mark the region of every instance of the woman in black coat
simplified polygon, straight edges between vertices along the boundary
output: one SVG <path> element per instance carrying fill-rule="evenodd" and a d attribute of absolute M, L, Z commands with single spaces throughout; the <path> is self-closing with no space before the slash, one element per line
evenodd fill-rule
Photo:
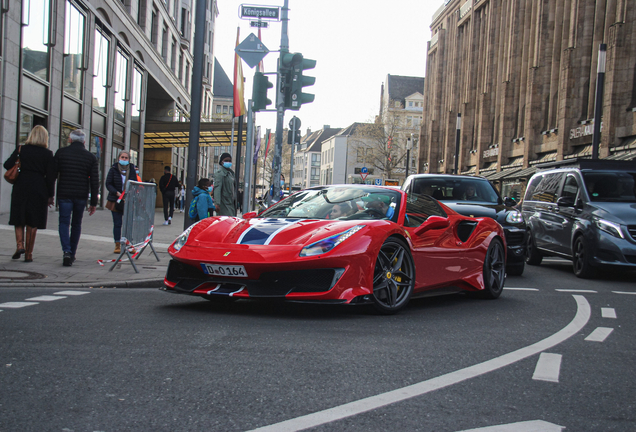
<path fill-rule="evenodd" d="M 12 191 L 9 225 L 15 225 L 15 232 L 17 247 L 12 259 L 19 259 L 24 252 L 26 262 L 31 262 L 37 230 L 47 228 L 48 206 L 53 205 L 54 188 L 57 175 L 53 153 L 48 148 L 49 135 L 45 127 L 37 125 L 32 129 L 24 145 L 18 147 L 4 163 L 4 168 L 8 170 L 13 167 L 19 156 L 21 166 L 19 175 Z M 25 241 L 25 226 L 26 228 L 26 244 Z"/>
<path fill-rule="evenodd" d="M 106 184 L 108 192 L 106 208 L 111 210 L 114 226 L 113 232 L 115 244 L 115 248 L 114 253 L 121 253 L 121 248 L 120 244 L 123 213 L 118 211 L 114 206 L 117 200 L 125 190 L 125 184 L 127 180 L 137 181 L 136 167 L 129 162 L 130 156 L 128 152 L 122 151 L 117 162 L 111 167 L 107 175 Z"/>

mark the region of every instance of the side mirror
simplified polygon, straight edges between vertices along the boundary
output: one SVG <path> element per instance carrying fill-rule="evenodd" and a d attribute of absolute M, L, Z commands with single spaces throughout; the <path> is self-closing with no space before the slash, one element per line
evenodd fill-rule
<path fill-rule="evenodd" d="M 257 216 L 257 212 L 250 212 L 243 214 L 242 218 L 245 219 L 249 219 L 253 218 Z"/>
<path fill-rule="evenodd" d="M 505 197 L 504 200 L 504 205 L 508 207 L 513 207 L 518 204 L 517 203 L 515 199 L 511 197 Z"/>
<path fill-rule="evenodd" d="M 558 197 L 556 204 L 561 207 L 574 207 L 574 198 L 570 197 L 560 197 L 559 199 Z"/>
<path fill-rule="evenodd" d="M 430 230 L 434 230 L 447 228 L 451 224 L 448 218 L 437 216 L 430 216 L 425 222 L 415 229 L 414 234 L 416 235 L 420 235 Z"/>

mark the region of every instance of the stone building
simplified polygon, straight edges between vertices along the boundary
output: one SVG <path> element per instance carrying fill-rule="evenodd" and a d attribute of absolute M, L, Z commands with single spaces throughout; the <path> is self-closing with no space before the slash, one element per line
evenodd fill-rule
<path fill-rule="evenodd" d="M 450 173 L 454 168 L 457 114 L 462 114 L 458 172 L 483 175 L 501 184 L 503 195 L 518 195 L 538 163 L 591 155 L 592 133 L 594 120 L 599 46 L 607 43 L 605 82 L 602 106 L 602 132 L 598 157 L 612 159 L 633 159 L 636 155 L 636 10 L 632 0 L 581 1 L 577 0 L 513 0 L 504 2 L 489 0 L 446 0 L 432 18 L 432 37 L 427 46 L 427 64 L 419 172 Z"/>
<path fill-rule="evenodd" d="M 68 144 L 68 134 L 78 127 L 87 133 L 86 147 L 99 158 L 102 189 L 100 206 L 105 196 L 104 177 L 122 150 L 131 151 L 131 161 L 140 167 L 143 181 L 163 174 L 163 165 L 173 165 L 174 174 L 182 179 L 186 149 L 173 146 L 170 142 L 149 147 L 149 135 L 156 123 L 170 123 L 186 121 L 189 116 L 193 60 L 194 0 L 3 0 L 0 10 L 0 158 L 5 161 L 19 143 L 23 143 L 34 125 L 44 125 L 50 133 L 49 147 L 53 152 Z M 217 0 L 206 0 L 206 29 L 202 111 L 209 116 L 212 109 L 213 36 L 215 20 L 218 14 Z M 9 212 L 11 188 L 6 182 L 0 186 L 0 213 Z M 201 166 L 206 167 L 209 150 L 204 148 L 201 152 Z"/>

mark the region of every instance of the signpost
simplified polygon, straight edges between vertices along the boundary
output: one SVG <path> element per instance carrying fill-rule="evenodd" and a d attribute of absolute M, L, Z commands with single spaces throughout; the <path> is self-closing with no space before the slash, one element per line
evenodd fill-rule
<path fill-rule="evenodd" d="M 360 173 L 361 177 L 363 181 L 364 183 L 368 175 L 368 168 L 366 167 L 362 167 Z"/>
<path fill-rule="evenodd" d="M 252 33 L 234 49 L 238 56 L 247 63 L 250 68 L 254 68 L 269 52 L 268 48 L 263 44 L 257 36 Z"/>
<path fill-rule="evenodd" d="M 272 6 L 241 5 L 240 4 L 239 13 L 240 18 L 254 18 L 275 21 L 280 21 L 280 7 Z"/>

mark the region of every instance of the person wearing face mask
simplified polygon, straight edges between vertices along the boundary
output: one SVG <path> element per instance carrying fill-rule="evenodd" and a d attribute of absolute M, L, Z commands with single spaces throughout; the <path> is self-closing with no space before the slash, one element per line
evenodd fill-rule
<path fill-rule="evenodd" d="M 193 196 L 193 200 L 196 200 L 196 204 L 197 214 L 195 218 L 193 218 L 193 222 L 196 222 L 205 218 L 212 216 L 212 212 L 216 209 L 214 202 L 210 194 L 213 190 L 210 180 L 206 178 L 202 178 L 195 187 L 192 192 Z"/>
<path fill-rule="evenodd" d="M 114 226 L 113 233 L 115 244 L 115 248 L 114 253 L 121 253 L 120 243 L 123 213 L 121 209 L 117 208 L 116 203 L 125 190 L 126 181 L 130 180 L 137 181 L 136 167 L 129 162 L 130 154 L 123 150 L 119 155 L 118 161 L 111 167 L 108 173 L 106 181 L 106 187 L 108 190 L 107 202 L 105 207 L 111 211 Z"/>
<path fill-rule="evenodd" d="M 232 156 L 228 153 L 223 153 L 219 159 L 220 168 L 214 173 L 214 200 L 216 207 L 217 216 L 236 216 L 236 194 L 235 175 L 232 169 Z"/>
<path fill-rule="evenodd" d="M 280 187 L 279 194 L 277 198 L 274 198 L 273 195 L 274 188 L 273 183 L 270 187 L 269 194 L 268 198 L 270 202 L 270 205 L 279 201 L 284 197 L 285 176 L 282 174 L 280 174 Z"/>

